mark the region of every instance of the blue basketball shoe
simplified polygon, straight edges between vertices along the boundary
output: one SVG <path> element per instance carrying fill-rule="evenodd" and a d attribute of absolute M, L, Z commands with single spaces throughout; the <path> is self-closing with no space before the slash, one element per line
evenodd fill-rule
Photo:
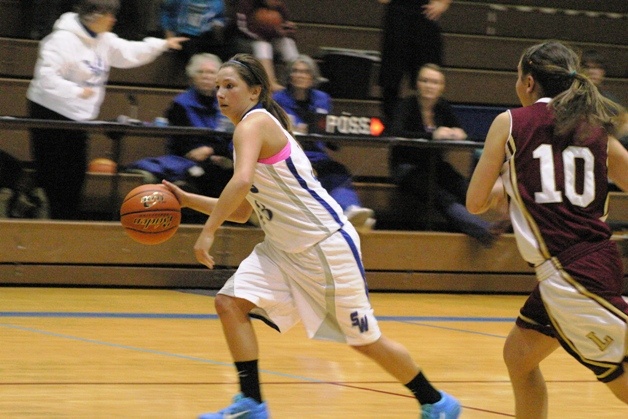
<path fill-rule="evenodd" d="M 461 408 L 459 401 L 452 396 L 440 390 L 441 400 L 436 403 L 422 405 L 422 412 L 421 419 L 456 419 L 460 416 Z"/>
<path fill-rule="evenodd" d="M 233 399 L 233 403 L 224 409 L 214 413 L 206 413 L 198 416 L 198 419 L 269 419 L 269 414 L 266 403 L 259 403 L 253 399 L 248 397 L 245 397 L 241 394 L 237 394 Z"/>

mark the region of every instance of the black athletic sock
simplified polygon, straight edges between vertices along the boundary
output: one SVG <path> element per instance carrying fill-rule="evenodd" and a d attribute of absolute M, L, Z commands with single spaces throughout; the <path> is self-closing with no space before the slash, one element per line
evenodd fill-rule
<path fill-rule="evenodd" d="M 405 385 L 414 395 L 417 399 L 421 405 L 426 404 L 433 404 L 437 402 L 441 399 L 441 395 L 438 390 L 435 389 L 423 374 L 422 372 L 419 372 L 415 378 Z"/>
<path fill-rule="evenodd" d="M 261 393 L 258 370 L 258 360 L 252 360 L 254 361 L 234 362 L 237 370 L 240 383 L 240 389 L 242 394 L 246 397 L 250 397 L 260 403 L 262 403 Z"/>

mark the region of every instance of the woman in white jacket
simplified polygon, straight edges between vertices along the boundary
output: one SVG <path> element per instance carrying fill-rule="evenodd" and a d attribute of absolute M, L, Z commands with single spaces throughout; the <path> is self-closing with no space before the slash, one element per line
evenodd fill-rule
<path fill-rule="evenodd" d="M 116 21 L 115 17 L 120 5 L 118 0 L 81 0 L 77 6 L 77 13 L 65 13 L 56 21 L 52 33 L 41 41 L 34 75 L 27 92 L 30 118 L 40 119 L 86 121 L 96 119 L 105 94 L 105 88 L 111 67 L 124 68 L 136 67 L 149 63 L 168 49 L 180 49 L 185 38 L 174 37 L 167 39 L 148 38 L 137 42 L 125 40 L 110 32 Z M 44 129 L 31 129 L 31 150 L 39 184 L 45 191 L 49 201 L 51 218 L 58 219 L 77 219 L 81 191 L 84 181 L 87 162 L 87 133 L 83 131 Z"/>

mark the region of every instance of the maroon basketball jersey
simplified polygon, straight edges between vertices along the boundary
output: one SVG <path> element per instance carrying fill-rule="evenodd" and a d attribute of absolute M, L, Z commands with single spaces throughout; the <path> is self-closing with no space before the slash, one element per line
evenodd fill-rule
<path fill-rule="evenodd" d="M 507 163 L 501 177 L 511 198 L 510 210 L 518 245 L 524 259 L 536 265 L 551 257 L 559 254 L 574 245 L 583 242 L 595 243 L 610 238 L 612 232 L 604 220 L 607 213 L 607 135 L 601 127 L 590 127 L 585 135 L 579 135 L 577 141 L 571 136 L 560 136 L 555 134 L 554 119 L 548 106 L 549 98 L 544 98 L 530 106 L 511 110 L 511 134 L 506 144 Z"/>

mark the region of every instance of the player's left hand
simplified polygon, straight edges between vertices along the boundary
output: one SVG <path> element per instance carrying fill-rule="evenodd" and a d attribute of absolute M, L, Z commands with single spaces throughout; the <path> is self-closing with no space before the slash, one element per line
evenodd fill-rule
<path fill-rule="evenodd" d="M 198 238 L 194 246 L 194 250 L 195 256 L 198 262 L 206 266 L 210 269 L 213 269 L 214 265 L 214 259 L 209 253 L 214 241 L 214 234 L 203 231 Z"/>

